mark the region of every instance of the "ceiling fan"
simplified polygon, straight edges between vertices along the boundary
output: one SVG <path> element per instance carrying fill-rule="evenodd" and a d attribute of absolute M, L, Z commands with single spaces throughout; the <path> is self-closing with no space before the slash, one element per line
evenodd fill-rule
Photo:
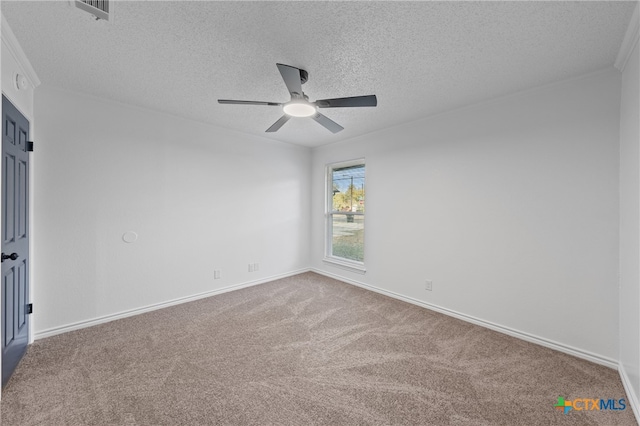
<path fill-rule="evenodd" d="M 309 102 L 308 97 L 302 90 L 302 86 L 308 79 L 308 74 L 306 70 L 301 69 L 291 66 L 277 63 L 276 64 L 289 91 L 292 99 L 286 103 L 251 101 L 219 99 L 218 103 L 223 104 L 255 105 L 276 106 L 281 106 L 285 114 L 266 130 L 266 132 L 275 132 L 281 128 L 291 117 L 310 117 L 333 133 L 343 130 L 343 127 L 319 112 L 317 108 L 362 107 L 373 107 L 377 106 L 377 97 L 373 95 L 351 97 L 317 100 L 314 102 Z"/>

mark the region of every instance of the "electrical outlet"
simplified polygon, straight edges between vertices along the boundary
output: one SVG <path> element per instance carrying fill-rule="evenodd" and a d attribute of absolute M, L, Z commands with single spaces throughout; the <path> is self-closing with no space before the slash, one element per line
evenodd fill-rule
<path fill-rule="evenodd" d="M 429 291 L 432 291 L 433 281 L 429 280 L 426 280 L 425 283 L 425 289 Z"/>
<path fill-rule="evenodd" d="M 214 279 L 220 279 L 221 277 L 221 271 L 219 270 L 214 270 Z"/>
<path fill-rule="evenodd" d="M 259 263 L 254 263 L 253 265 L 253 269 L 254 271 L 258 271 L 259 269 Z"/>
<path fill-rule="evenodd" d="M 253 272 L 254 270 L 254 266 L 253 264 L 249 264 L 248 267 L 248 272 Z"/>

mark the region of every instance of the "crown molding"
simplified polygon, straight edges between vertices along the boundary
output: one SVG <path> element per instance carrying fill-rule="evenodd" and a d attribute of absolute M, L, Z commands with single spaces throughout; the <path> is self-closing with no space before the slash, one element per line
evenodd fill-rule
<path fill-rule="evenodd" d="M 622 43 L 615 62 L 614 65 L 618 70 L 623 71 L 639 39 L 640 18 L 639 13 L 640 3 L 636 2 L 636 6 L 632 15 L 631 20 L 627 28 L 625 36 Z"/>
<path fill-rule="evenodd" d="M 24 72 L 27 80 L 32 87 L 35 88 L 41 84 L 41 82 L 20 45 L 4 16 L 2 14 L 0 29 L 2 42 L 3 42 Z"/>

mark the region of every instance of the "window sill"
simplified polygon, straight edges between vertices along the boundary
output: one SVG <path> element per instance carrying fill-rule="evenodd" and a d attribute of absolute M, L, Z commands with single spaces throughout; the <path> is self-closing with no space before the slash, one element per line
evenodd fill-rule
<path fill-rule="evenodd" d="M 363 263 L 355 262 L 351 262 L 334 258 L 326 257 L 322 260 L 325 262 L 346 270 L 357 273 L 362 274 L 366 274 L 366 269 Z"/>

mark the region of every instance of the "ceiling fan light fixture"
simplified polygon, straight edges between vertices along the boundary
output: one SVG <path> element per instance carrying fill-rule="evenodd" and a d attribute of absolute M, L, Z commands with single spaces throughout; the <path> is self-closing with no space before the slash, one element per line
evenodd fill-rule
<path fill-rule="evenodd" d="M 284 113 L 290 116 L 295 117 L 308 117 L 312 116 L 316 114 L 317 110 L 315 106 L 307 102 L 293 101 L 295 102 L 290 102 L 284 105 L 283 108 Z"/>

